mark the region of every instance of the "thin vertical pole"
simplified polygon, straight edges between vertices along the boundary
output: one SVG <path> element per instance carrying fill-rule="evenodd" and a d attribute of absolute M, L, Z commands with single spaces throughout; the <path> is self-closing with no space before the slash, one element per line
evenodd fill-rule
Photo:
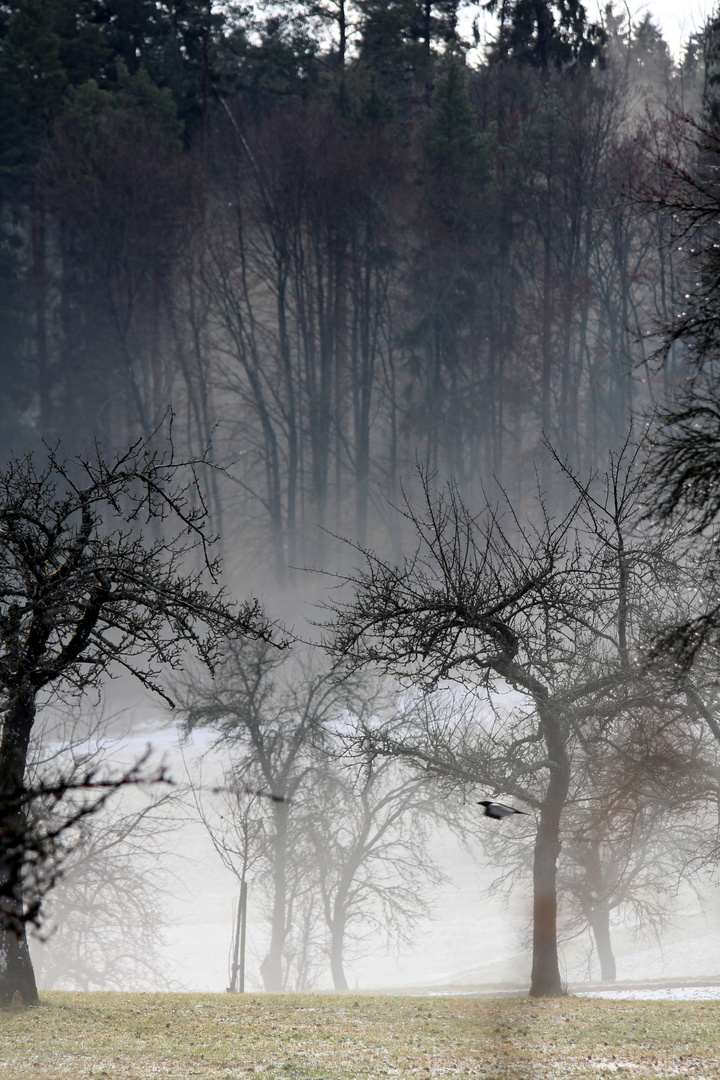
<path fill-rule="evenodd" d="M 238 912 L 238 918 L 240 926 L 239 957 L 239 992 L 244 994 L 245 984 L 245 962 L 246 940 L 247 906 L 247 883 L 244 879 L 241 883 L 241 888 Z M 240 915 L 242 916 L 240 923 Z"/>
<path fill-rule="evenodd" d="M 245 883 L 242 881 L 240 897 L 238 902 L 233 947 L 233 960 L 231 970 L 231 977 L 229 993 L 238 993 L 238 981 L 239 959 L 241 927 L 243 887 Z"/>

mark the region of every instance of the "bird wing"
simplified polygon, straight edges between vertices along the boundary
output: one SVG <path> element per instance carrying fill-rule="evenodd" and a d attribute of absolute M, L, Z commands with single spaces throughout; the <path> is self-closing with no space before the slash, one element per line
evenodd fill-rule
<path fill-rule="evenodd" d="M 484 813 L 488 816 L 494 817 L 498 819 L 515 814 L 525 814 L 527 813 L 510 806 L 498 802 L 494 802 L 490 800 L 481 800 L 478 804 L 484 806 Z"/>

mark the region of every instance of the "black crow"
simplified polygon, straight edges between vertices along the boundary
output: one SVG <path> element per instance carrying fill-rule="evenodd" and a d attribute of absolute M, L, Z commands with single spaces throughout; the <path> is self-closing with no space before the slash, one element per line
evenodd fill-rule
<path fill-rule="evenodd" d="M 484 815 L 496 819 L 500 819 L 513 814 L 526 814 L 527 812 L 522 811 L 501 803 L 488 800 L 482 800 L 477 803 L 484 807 Z"/>

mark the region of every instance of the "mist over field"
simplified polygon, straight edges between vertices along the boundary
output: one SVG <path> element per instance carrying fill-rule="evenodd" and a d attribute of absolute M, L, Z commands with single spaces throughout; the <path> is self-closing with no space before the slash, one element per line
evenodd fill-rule
<path fill-rule="evenodd" d="M 651 12 L 521 0 L 483 5 L 457 0 L 330 0 L 236 4 L 14 0 L 0 7 L 0 1004 L 35 1003 L 40 990 L 513 992 L 548 998 L 591 984 L 711 981 L 720 974 L 720 607 L 718 600 L 720 265 L 718 259 L 720 22 L 702 12 L 681 39 Z"/>
<path fill-rule="evenodd" d="M 528 941 L 532 911 L 529 881 L 508 900 L 487 895 L 497 872 L 485 858 L 477 838 L 465 849 L 450 832 L 441 829 L 431 840 L 430 853 L 441 865 L 448 879 L 435 890 L 428 916 L 420 921 L 405 947 L 390 950 L 380 938 L 366 940 L 362 954 L 347 966 L 350 990 L 444 994 L 518 990 L 528 985 Z M 174 829 L 162 842 L 158 877 L 151 884 L 161 889 L 151 931 L 154 940 L 153 971 L 136 962 L 121 983 L 129 990 L 224 991 L 229 983 L 238 896 L 237 879 L 223 868 L 206 832 L 187 806 L 174 811 Z M 652 984 L 664 983 L 675 987 L 701 980 L 712 981 L 720 963 L 717 921 L 720 916 L 720 897 L 712 883 L 699 882 L 693 887 L 672 881 L 667 924 L 639 936 L 633 923 L 617 921 L 613 929 L 618 982 L 644 985 L 643 996 L 653 996 Z M 140 706 L 139 734 L 121 740 L 123 761 L 138 757 L 151 745 L 156 758 L 168 763 L 169 775 L 183 781 L 211 742 L 202 736 L 179 749 L 176 729 Z M 63 924 L 55 924 L 53 896 L 47 901 L 46 943 L 31 938 L 31 949 L 40 989 L 82 985 L 79 978 L 63 979 L 63 962 L 76 942 L 63 943 Z M 256 993 L 263 990 L 260 966 L 269 941 L 268 908 L 250 887 L 246 991 Z M 588 932 L 561 941 L 564 978 L 577 992 L 583 984 L 599 984 L 600 972 Z M 202 781 L 210 788 L 222 778 L 217 761 L 203 764 Z M 461 814 L 469 829 L 477 830 L 477 811 L 471 797 Z M 332 981 L 327 971 L 317 979 L 316 989 L 332 990 Z M 96 971 L 104 966 L 99 948 L 94 956 Z M 114 973 L 108 971 L 108 984 L 115 985 Z"/>

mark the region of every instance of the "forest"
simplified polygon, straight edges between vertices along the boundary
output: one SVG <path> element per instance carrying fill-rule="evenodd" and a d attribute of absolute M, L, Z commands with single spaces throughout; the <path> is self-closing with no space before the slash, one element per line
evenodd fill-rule
<path fill-rule="evenodd" d="M 625 918 L 656 927 L 664 919 L 673 879 L 716 872 L 720 728 L 717 577 L 719 296 L 720 22 L 709 21 L 674 58 L 654 19 L 608 4 L 596 22 L 577 0 L 308 0 L 217 4 L 210 0 L 19 0 L 0 4 L 0 682 L 3 703 L 0 796 L 12 853 L 0 861 L 0 933 L 21 944 L 0 973 L 0 1001 L 37 998 L 25 937 L 47 895 L 68 943 L 56 985 L 101 987 L 132 979 L 152 948 L 153 905 L 131 883 L 155 841 L 149 809 L 106 818 L 108 793 L 139 780 L 133 769 L 106 781 L 54 727 L 51 783 L 43 772 L 42 717 L 87 696 L 117 669 L 177 709 L 181 738 L 209 731 L 224 774 L 222 813 L 194 788 L 193 803 L 223 863 L 243 887 L 253 873 L 264 890 L 269 939 L 260 971 L 264 990 L 311 988 L 325 964 L 337 989 L 348 988 L 342 957 L 377 927 L 388 942 L 406 942 L 442 875 L 428 855 L 428 839 L 439 826 L 461 836 L 468 790 L 519 803 L 528 817 L 508 838 L 481 840 L 504 888 L 532 882 L 532 995 L 562 994 L 557 935 L 589 934 L 603 980 L 616 978 L 610 930 Z M 87 975 L 115 934 L 136 939 L 113 975 Z M 102 883 L 114 882 L 129 923 L 108 903 L 82 908 Z M 96 960 L 72 967 L 92 938 Z"/>
<path fill-rule="evenodd" d="M 2 452 L 57 441 L 70 453 L 99 437 L 109 449 L 154 432 L 171 403 L 176 414 L 175 436 L 195 452 L 212 439 L 217 461 L 238 461 L 226 481 L 209 481 L 218 532 L 239 537 L 229 563 L 284 586 L 332 545 L 326 530 L 398 548 L 397 522 L 389 509 L 420 458 L 441 477 L 454 476 L 471 495 L 495 478 L 522 498 L 531 490 L 543 435 L 580 467 L 590 468 L 624 439 L 630 412 L 658 402 L 683 372 L 674 346 L 657 362 L 657 330 L 669 323 L 685 263 L 656 197 L 674 182 L 663 162 L 684 152 L 681 116 L 697 107 L 705 85 L 704 38 L 696 34 L 677 65 L 649 14 L 636 25 L 608 7 L 602 27 L 548 2 L 542 38 L 522 2 L 505 5 L 497 37 L 471 66 L 458 28 L 461 0 L 239 5 L 37 1 L 3 5 L 0 138 L 2 217 Z"/>

